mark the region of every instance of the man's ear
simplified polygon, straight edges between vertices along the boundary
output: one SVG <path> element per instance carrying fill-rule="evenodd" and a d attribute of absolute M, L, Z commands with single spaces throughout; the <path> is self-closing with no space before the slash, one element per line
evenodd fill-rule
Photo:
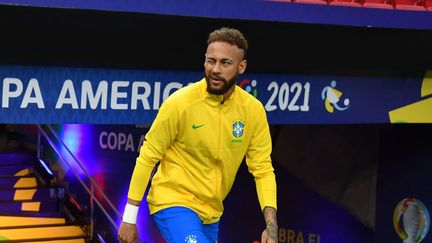
<path fill-rule="evenodd" d="M 204 60 L 203 65 L 205 69 L 205 67 L 207 55 L 206 53 L 204 56 Z"/>
<path fill-rule="evenodd" d="M 238 72 L 239 74 L 243 74 L 245 72 L 247 65 L 247 60 L 242 60 L 239 64 L 238 68 Z"/>

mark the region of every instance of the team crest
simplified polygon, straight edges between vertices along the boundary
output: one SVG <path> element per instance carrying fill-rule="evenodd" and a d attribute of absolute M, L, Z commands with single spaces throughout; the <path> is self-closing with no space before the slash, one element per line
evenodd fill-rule
<path fill-rule="evenodd" d="M 235 120 L 237 121 L 234 121 L 233 126 L 233 136 L 237 138 L 240 138 L 243 134 L 244 126 L 245 126 L 243 122 L 239 120 Z"/>
<path fill-rule="evenodd" d="M 190 235 L 186 237 L 185 242 L 188 243 L 198 243 L 198 241 L 195 235 Z"/>

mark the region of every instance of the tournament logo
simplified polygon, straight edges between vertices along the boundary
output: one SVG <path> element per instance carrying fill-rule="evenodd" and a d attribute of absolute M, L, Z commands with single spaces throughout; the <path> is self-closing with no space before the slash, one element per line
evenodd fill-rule
<path fill-rule="evenodd" d="M 244 126 L 245 126 L 243 122 L 239 120 L 235 120 L 237 121 L 234 121 L 233 126 L 233 136 L 236 138 L 240 138 L 243 134 Z"/>
<path fill-rule="evenodd" d="M 418 243 L 422 241 L 428 233 L 430 225 L 430 219 L 428 211 L 424 204 L 421 201 L 414 198 L 405 198 L 399 202 L 394 211 L 393 218 L 394 228 L 399 237 L 403 240 L 404 243 Z"/>
<path fill-rule="evenodd" d="M 321 96 L 323 101 L 324 99 L 325 103 L 325 107 L 326 109 L 329 113 L 333 113 L 335 109 L 339 111 L 343 111 L 349 108 L 350 100 L 346 97 L 343 102 L 344 107 L 338 104 L 343 93 L 335 88 L 336 86 L 336 82 L 334 79 L 329 86 L 326 86 L 322 91 Z"/>
<path fill-rule="evenodd" d="M 241 81 L 239 85 L 239 87 L 240 87 L 255 97 L 257 97 L 257 91 L 256 87 L 257 85 L 257 81 L 255 80 L 249 81 L 251 80 L 246 79 L 242 81 Z"/>

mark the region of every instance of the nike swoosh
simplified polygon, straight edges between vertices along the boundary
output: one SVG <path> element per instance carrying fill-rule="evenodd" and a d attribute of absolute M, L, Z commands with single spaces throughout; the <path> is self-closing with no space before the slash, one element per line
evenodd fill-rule
<path fill-rule="evenodd" d="M 194 129 L 196 129 L 204 126 L 206 124 L 198 125 L 193 124 L 192 127 Z"/>

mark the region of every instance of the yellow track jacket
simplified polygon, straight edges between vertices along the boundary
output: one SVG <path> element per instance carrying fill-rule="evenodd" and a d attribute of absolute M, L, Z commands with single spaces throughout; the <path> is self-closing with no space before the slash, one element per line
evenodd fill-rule
<path fill-rule="evenodd" d="M 222 103 L 223 96 L 209 94 L 206 90 L 207 85 L 204 78 L 173 93 L 162 105 L 155 120 L 146 136 L 146 140 L 141 148 L 131 180 L 128 197 L 141 202 L 152 170 L 157 162 L 161 162 L 152 180 L 150 189 L 147 199 L 151 215 L 162 209 L 174 206 L 185 206 L 196 212 L 205 224 L 217 222 L 221 217 L 223 210 L 223 201 L 232 187 L 237 171 L 245 156 L 249 172 L 255 177 L 257 193 L 261 208 L 268 206 L 276 208 L 276 183 L 270 156 L 272 145 L 265 111 L 263 105 L 256 98 L 237 86 L 231 96 Z"/>

